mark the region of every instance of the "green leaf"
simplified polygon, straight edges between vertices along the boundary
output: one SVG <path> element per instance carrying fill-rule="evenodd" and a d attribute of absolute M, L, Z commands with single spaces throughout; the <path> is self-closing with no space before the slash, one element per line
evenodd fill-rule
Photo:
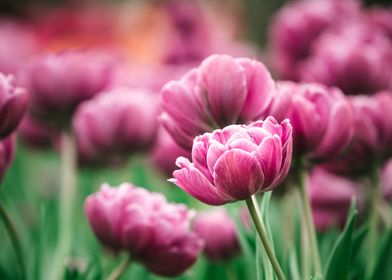
<path fill-rule="evenodd" d="M 392 230 L 389 230 L 385 237 L 384 237 L 380 243 L 380 250 L 378 251 L 376 263 L 371 279 L 390 279 L 391 275 L 388 275 L 388 271 L 390 274 L 390 261 L 392 249 Z"/>
<path fill-rule="evenodd" d="M 337 241 L 333 249 L 328 262 L 325 273 L 325 280 L 346 279 L 348 278 L 349 268 L 351 260 L 351 253 L 353 241 L 353 233 L 357 214 L 357 210 L 355 208 L 355 203 L 353 199 L 350 209 L 348 220 L 344 229 L 344 230 Z"/>

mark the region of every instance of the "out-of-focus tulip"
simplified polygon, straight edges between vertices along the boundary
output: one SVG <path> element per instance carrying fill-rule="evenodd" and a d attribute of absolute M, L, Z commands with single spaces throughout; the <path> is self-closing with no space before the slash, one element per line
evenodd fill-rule
<path fill-rule="evenodd" d="M 213 132 L 204 134 L 195 138 L 192 150 L 192 163 L 187 159 L 182 157 L 178 158 L 176 163 L 181 169 L 174 171 L 172 182 L 191 195 L 203 202 L 212 205 L 219 205 L 234 201 L 248 199 L 254 194 L 271 190 L 283 180 L 287 174 L 291 163 L 292 151 L 292 127 L 287 119 L 280 124 L 272 117 L 268 117 L 265 121 L 259 121 L 248 125 L 231 125 Z"/>
<path fill-rule="evenodd" d="M 315 168 L 311 173 L 309 178 L 310 196 L 314 222 L 317 230 L 323 231 L 329 229 L 332 225 L 342 226 L 344 225 L 348 212 L 352 198 L 359 199 L 359 186 L 355 183 L 346 178 L 335 175 L 326 171 L 321 168 Z"/>
<path fill-rule="evenodd" d="M 323 83 L 328 86 L 335 86 L 339 88 L 346 94 L 372 94 L 378 91 L 392 88 L 392 43 L 383 33 L 376 29 L 371 25 L 360 22 L 354 23 L 346 23 L 342 27 L 322 35 L 314 45 L 312 56 L 305 62 L 300 70 L 302 81 Z"/>
<path fill-rule="evenodd" d="M 51 146 L 52 140 L 58 136 L 59 132 L 55 128 L 48 126 L 45 124 L 40 122 L 31 116 L 31 114 L 27 114 L 23 119 L 20 124 L 18 128 L 18 134 L 25 143 L 32 147 L 37 148 L 45 148 Z"/>
<path fill-rule="evenodd" d="M 199 67 L 190 71 L 179 81 L 168 82 L 162 91 L 162 102 L 164 111 L 161 116 L 161 122 L 166 129 L 179 144 L 185 148 L 190 149 L 195 136 L 232 124 L 250 122 L 266 116 L 265 114 L 274 93 L 275 84 L 264 65 L 256 61 L 245 58 L 235 59 L 226 55 L 213 55 L 203 61 Z"/>
<path fill-rule="evenodd" d="M 227 213 L 224 209 L 220 209 L 211 212 L 201 213 L 196 216 L 193 225 L 194 230 L 205 242 L 204 253 L 209 260 L 216 261 L 228 261 L 240 253 L 240 248 L 237 237 L 235 224 L 231 217 Z"/>
<path fill-rule="evenodd" d="M 382 7 L 374 7 L 372 8 L 367 10 L 367 14 L 366 14 L 371 23 L 376 27 L 374 28 L 379 28 L 384 34 L 388 36 L 391 41 L 392 41 L 392 8 Z"/>
<path fill-rule="evenodd" d="M 274 20 L 269 31 L 270 43 L 270 48 L 272 55 L 272 61 L 278 73 L 282 79 L 299 80 L 299 67 L 304 60 L 309 56 L 312 45 L 318 36 L 331 25 L 335 24 L 343 19 L 345 20 L 356 17 L 359 13 L 359 6 L 357 1 L 321 0 L 309 0 L 307 1 L 297 1 L 285 6 L 279 11 Z"/>
<path fill-rule="evenodd" d="M 20 122 L 27 108 L 29 96 L 25 89 L 14 86 L 14 78 L 10 75 L 6 76 L 0 73 L 0 139 L 6 137 L 16 129 Z"/>
<path fill-rule="evenodd" d="M 151 193 L 144 189 L 136 187 L 130 184 L 124 183 L 117 188 L 111 187 L 106 184 L 102 186 L 99 192 L 91 195 L 86 199 L 85 206 L 86 215 L 95 234 L 102 244 L 115 251 L 127 251 L 133 259 L 141 263 L 154 273 L 165 276 L 177 275 L 183 272 L 195 262 L 203 246 L 203 241 L 190 230 L 190 221 L 193 215 L 184 205 L 168 203 L 162 194 Z"/>
<path fill-rule="evenodd" d="M 73 126 L 81 161 L 93 163 L 105 163 L 121 161 L 127 157 L 130 153 L 149 148 L 154 142 L 158 126 L 157 116 L 158 112 L 158 103 L 156 95 L 148 91 L 141 89 L 132 89 L 120 88 L 103 93 L 95 98 L 82 103 L 76 111 L 73 121 Z"/>
<path fill-rule="evenodd" d="M 270 114 L 280 120 L 284 118 L 289 118 L 293 126 L 294 152 L 300 155 L 307 155 L 308 158 L 319 161 L 329 160 L 343 152 L 348 146 L 352 140 L 353 130 L 353 113 L 349 103 L 341 91 L 336 88 L 328 88 L 320 84 L 297 84 L 290 82 L 279 82 L 277 88 L 276 95 L 269 109 Z"/>
<path fill-rule="evenodd" d="M 96 54 L 82 51 L 70 51 L 62 53 L 47 55 L 39 58 L 30 65 L 26 75 L 26 84 L 31 94 L 30 111 L 36 117 L 45 121 L 61 127 L 67 127 L 76 108 L 79 103 L 85 100 L 90 99 L 107 86 L 111 80 L 112 64 L 107 58 Z"/>
<path fill-rule="evenodd" d="M 389 160 L 384 166 L 382 170 L 381 177 L 381 182 L 383 195 L 385 199 L 389 201 L 392 200 L 392 160 Z"/>
<path fill-rule="evenodd" d="M 166 174 L 170 176 L 176 168 L 175 162 L 177 158 L 181 156 L 186 157 L 190 157 L 190 152 L 180 147 L 171 137 L 164 128 L 160 127 L 158 131 L 157 139 L 151 153 L 151 158 L 154 164 Z"/>
<path fill-rule="evenodd" d="M 3 178 L 6 171 L 10 166 L 13 158 L 15 146 L 15 138 L 12 136 L 8 136 L 10 137 L 0 140 L 0 182 L 1 182 Z"/>

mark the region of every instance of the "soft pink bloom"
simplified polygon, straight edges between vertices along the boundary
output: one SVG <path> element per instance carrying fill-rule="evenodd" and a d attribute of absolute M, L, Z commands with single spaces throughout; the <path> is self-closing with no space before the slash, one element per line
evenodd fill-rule
<path fill-rule="evenodd" d="M 285 6 L 278 12 L 273 21 L 269 31 L 270 43 L 270 47 L 272 58 L 272 62 L 278 73 L 282 79 L 299 80 L 299 68 L 301 64 L 310 54 L 313 43 L 322 32 L 332 25 L 336 24 L 343 19 L 346 20 L 357 17 L 359 13 L 359 6 L 357 1 L 323 0 L 309 0 L 307 1 L 295 1 Z"/>
<path fill-rule="evenodd" d="M 382 170 L 381 177 L 381 182 L 383 195 L 386 200 L 391 201 L 392 199 L 392 160 L 389 160 L 384 166 Z"/>
<path fill-rule="evenodd" d="M 209 260 L 216 261 L 228 261 L 240 253 L 240 248 L 237 236 L 235 223 L 224 209 L 220 209 L 209 212 L 199 213 L 194 220 L 193 227 L 194 231 L 205 241 L 204 253 Z"/>
<path fill-rule="evenodd" d="M 163 127 L 160 127 L 158 131 L 157 139 L 151 152 L 151 158 L 155 166 L 156 166 L 160 169 L 166 174 L 170 176 L 176 168 L 175 162 L 177 158 L 181 156 L 186 157 L 190 157 L 191 155 L 190 151 L 184 149 L 177 144 Z"/>
<path fill-rule="evenodd" d="M 305 155 L 311 159 L 321 161 L 328 160 L 340 154 L 347 148 L 351 141 L 353 132 L 353 113 L 349 103 L 341 91 L 336 88 L 328 88 L 320 84 L 298 84 L 290 82 L 279 82 L 277 88 L 276 95 L 269 109 L 270 114 L 280 120 L 284 118 L 289 118 L 293 127 L 294 151 L 296 154 Z"/>
<path fill-rule="evenodd" d="M 10 75 L 6 76 L 0 73 L 0 139 L 6 137 L 16 129 L 20 122 L 27 108 L 29 96 L 25 89 L 15 86 L 13 76 Z"/>
<path fill-rule="evenodd" d="M 190 221 L 193 213 L 187 209 L 185 205 L 168 203 L 162 194 L 149 192 L 143 188 L 139 188 L 127 183 L 123 183 L 118 187 L 111 187 L 106 184 L 102 185 L 100 191 L 89 196 L 85 202 L 85 212 L 95 234 L 102 244 L 116 252 L 125 251 L 131 255 L 133 259 L 141 263 L 154 273 L 165 276 L 174 276 L 182 273 L 194 263 L 203 246 L 203 241 L 190 230 Z"/>
<path fill-rule="evenodd" d="M 117 88 L 100 95 L 91 100 L 86 101 L 79 106 L 73 118 L 73 127 L 81 160 L 87 162 L 104 163 L 122 161 L 131 153 L 149 148 L 154 142 L 158 126 L 157 116 L 158 112 L 158 103 L 156 95 L 147 90 L 137 89 Z"/>
<path fill-rule="evenodd" d="M 169 82 L 162 90 L 162 103 L 164 111 L 161 116 L 161 121 L 163 125 L 176 141 L 185 148 L 190 149 L 194 137 L 203 133 L 232 124 L 241 123 L 248 123 L 266 116 L 266 111 L 274 92 L 275 84 L 265 66 L 259 62 L 245 58 L 235 59 L 226 55 L 213 55 L 204 60 L 199 67 L 188 72 L 181 80 Z"/>
<path fill-rule="evenodd" d="M 11 136 L 8 136 L 10 137 L 0 140 L 0 183 L 3 178 L 5 173 L 10 166 L 13 158 L 15 146 L 15 137 Z"/>
<path fill-rule="evenodd" d="M 300 70 L 301 80 L 309 82 L 317 82 L 322 83 L 328 86 L 335 86 L 339 88 L 346 94 L 372 94 L 378 91 L 392 88 L 392 42 L 379 30 L 370 25 L 365 22 L 361 22 L 346 23 L 341 27 L 325 33 L 320 37 L 314 45 L 312 52 L 312 56 L 304 63 Z"/>
<path fill-rule="evenodd" d="M 351 180 L 333 174 L 326 171 L 321 168 L 315 168 L 311 173 L 309 179 L 310 197 L 313 217 L 317 230 L 323 231 L 326 230 L 334 225 L 343 226 L 346 220 L 351 201 L 354 197 L 357 201 L 355 202 L 359 203 L 359 186 Z"/>
<path fill-rule="evenodd" d="M 174 171 L 172 181 L 182 189 L 202 202 L 212 205 L 219 205 L 234 201 L 247 199 L 255 194 L 271 190 L 283 180 L 287 174 L 291 163 L 292 151 L 292 127 L 287 119 L 280 124 L 272 117 L 268 117 L 265 121 L 259 121 L 248 125 L 231 125 L 213 132 L 204 134 L 195 138 L 192 149 L 192 162 L 182 157 L 178 158 L 176 163 L 181 169 Z"/>
<path fill-rule="evenodd" d="M 58 130 L 48 125 L 37 120 L 32 116 L 28 112 L 22 120 L 18 128 L 18 134 L 25 143 L 32 147 L 37 148 L 43 148 L 50 147 L 52 143 L 52 140 L 56 138 L 59 134 Z"/>
<path fill-rule="evenodd" d="M 388 7 L 374 7 L 372 8 L 367 10 L 367 16 L 369 21 L 373 24 L 375 28 L 378 28 L 387 35 L 391 41 L 392 39 L 392 7 L 386 8 Z"/>
<path fill-rule="evenodd" d="M 67 126 L 78 104 L 83 101 L 91 98 L 108 86 L 111 79 L 112 67 L 112 63 L 105 57 L 92 53 L 81 51 L 70 51 L 57 54 L 52 54 L 40 57 L 32 63 L 28 69 L 25 78 L 27 86 L 31 94 L 30 112 L 37 117 L 43 120 L 62 127 Z"/>

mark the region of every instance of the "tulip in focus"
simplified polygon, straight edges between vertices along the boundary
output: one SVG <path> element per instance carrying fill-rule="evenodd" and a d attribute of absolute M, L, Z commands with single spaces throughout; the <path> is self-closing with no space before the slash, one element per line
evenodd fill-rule
<path fill-rule="evenodd" d="M 203 246 L 203 241 L 194 233 L 190 229 L 190 221 L 193 214 L 184 205 L 168 203 L 163 195 L 158 193 L 151 193 L 146 190 L 123 182 L 119 187 L 113 187 L 103 184 L 100 190 L 87 198 L 85 204 L 85 211 L 90 224 L 96 236 L 103 245 L 116 252 L 123 251 L 128 252 L 132 260 L 139 262 L 152 272 L 164 276 L 174 276 L 182 273 L 194 263 Z"/>
<path fill-rule="evenodd" d="M 111 79 L 112 63 L 102 56 L 80 51 L 70 51 L 43 56 L 34 61 L 26 73 L 26 84 L 31 94 L 30 112 L 37 118 L 63 128 L 68 126 L 72 116 L 78 104 L 83 101 L 92 98 L 98 93 L 107 87 Z"/>
<path fill-rule="evenodd" d="M 353 113 L 349 103 L 341 91 L 336 88 L 328 88 L 320 84 L 298 84 L 290 82 L 278 82 L 276 95 L 269 109 L 271 115 L 280 120 L 284 118 L 289 118 L 293 127 L 294 152 L 299 155 L 306 155 L 308 158 L 319 161 L 324 161 L 329 160 L 341 154 L 348 146 L 351 142 L 353 131 Z"/>
<path fill-rule="evenodd" d="M 8 136 L 10 137 L 0 140 L 0 182 L 1 182 L 7 169 L 10 167 L 13 158 L 15 147 L 15 138 L 12 136 Z"/>
<path fill-rule="evenodd" d="M 195 138 L 192 149 L 192 162 L 183 157 L 178 158 L 176 164 L 181 169 L 174 171 L 171 181 L 188 193 L 204 203 L 212 205 L 219 205 L 239 200 L 245 200 L 257 193 L 261 193 L 273 189 L 286 177 L 291 163 L 292 151 L 292 127 L 287 119 L 280 124 L 272 117 L 268 117 L 265 121 L 259 121 L 248 125 L 233 125 L 204 134 Z"/>
<path fill-rule="evenodd" d="M 346 220 L 352 198 L 359 199 L 359 186 L 355 183 L 346 178 L 335 175 L 326 171 L 321 168 L 315 168 L 311 173 L 309 178 L 310 196 L 314 222 L 317 230 L 324 231 L 335 225 L 342 227 Z"/>
<path fill-rule="evenodd" d="M 82 162 L 96 163 L 121 162 L 131 153 L 149 148 L 154 142 L 158 125 L 157 121 L 158 107 L 156 96 L 149 91 L 141 89 L 132 89 L 120 88 L 106 92 L 95 98 L 81 104 L 75 114 L 73 121 L 73 125 L 80 157 Z"/>
<path fill-rule="evenodd" d="M 194 231 L 205 241 L 204 253 L 209 260 L 214 261 L 229 261 L 240 253 L 240 247 L 238 242 L 235 223 L 224 209 L 220 209 L 214 211 L 197 214 L 193 224 Z"/>
<path fill-rule="evenodd" d="M 9 75 L 7 76 L 0 73 L 0 139 L 6 137 L 16 129 L 20 122 L 27 108 L 28 104 L 28 99 L 29 97 L 25 89 L 14 86 L 14 80 L 13 76 Z"/>
<path fill-rule="evenodd" d="M 203 61 L 199 67 L 190 71 L 179 81 L 172 81 L 165 85 L 162 91 L 162 98 L 163 112 L 161 116 L 161 122 L 178 144 L 185 148 L 190 149 L 195 136 L 232 124 L 247 123 L 266 117 L 266 110 L 271 101 L 274 92 L 275 84 L 265 66 L 259 62 L 245 58 L 235 59 L 226 55 L 212 55 Z"/>

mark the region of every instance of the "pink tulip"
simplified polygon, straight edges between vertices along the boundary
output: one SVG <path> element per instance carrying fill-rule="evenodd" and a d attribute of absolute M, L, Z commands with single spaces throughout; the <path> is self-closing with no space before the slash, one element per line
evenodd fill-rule
<path fill-rule="evenodd" d="M 287 119 L 279 125 L 273 117 L 269 117 L 264 121 L 259 121 L 248 125 L 232 125 L 195 138 L 192 149 L 192 162 L 182 157 L 178 158 L 176 163 L 181 169 L 174 171 L 172 181 L 182 189 L 202 202 L 212 205 L 219 205 L 238 200 L 244 200 L 249 198 L 254 194 L 271 190 L 279 184 L 286 176 L 290 167 L 292 152 L 292 127 Z"/>
<path fill-rule="evenodd" d="M 10 75 L 6 76 L 0 73 L 0 139 L 6 137 L 16 129 L 20 122 L 27 108 L 28 104 L 28 95 L 25 89 L 14 86 L 14 78 Z"/>
<path fill-rule="evenodd" d="M 310 0 L 306 1 L 295 1 L 285 6 L 278 12 L 273 21 L 269 31 L 270 43 L 270 48 L 272 56 L 272 61 L 278 73 L 282 79 L 299 80 L 299 68 L 302 62 L 310 55 L 312 46 L 314 42 L 323 31 L 342 20 L 349 20 L 356 17 L 359 12 L 359 6 L 357 1 L 321 0 Z"/>
<path fill-rule="evenodd" d="M 226 55 L 213 55 L 204 60 L 198 68 L 190 71 L 179 81 L 168 82 L 162 91 L 162 103 L 164 112 L 161 116 L 161 122 L 166 129 L 178 143 L 185 148 L 190 149 L 195 136 L 214 129 L 237 123 L 247 123 L 266 116 L 266 110 L 272 98 L 275 85 L 267 69 L 259 62 L 245 58 L 235 59 Z"/>
<path fill-rule="evenodd" d="M 51 146 L 53 139 L 59 135 L 59 131 L 52 127 L 40 122 L 33 117 L 29 114 L 26 114 L 20 124 L 18 128 L 18 134 L 25 143 L 34 148 L 46 148 Z"/>
<path fill-rule="evenodd" d="M 228 261 L 240 253 L 240 247 L 238 242 L 235 223 L 234 222 L 224 209 L 219 209 L 211 212 L 201 213 L 197 215 L 193 224 L 194 231 L 205 241 L 204 253 L 209 260 L 213 261 Z"/>
<path fill-rule="evenodd" d="M 8 136 L 10 137 L 0 140 L 0 182 L 1 182 L 3 178 L 5 173 L 10 166 L 13 158 L 15 146 L 15 138 L 12 136 Z"/>
<path fill-rule="evenodd" d="M 278 119 L 289 118 L 293 126 L 294 150 L 296 154 L 305 155 L 311 159 L 321 161 L 328 160 L 340 154 L 347 148 L 351 141 L 353 132 L 353 113 L 350 105 L 340 90 L 333 88 L 328 88 L 320 84 L 297 84 L 289 82 L 279 82 L 276 95 L 270 107 L 269 113 Z"/>
<path fill-rule="evenodd" d="M 74 112 L 78 104 L 85 100 L 90 99 L 105 88 L 110 83 L 112 64 L 105 58 L 94 54 L 81 51 L 70 51 L 41 57 L 32 63 L 26 74 L 26 84 L 31 93 L 31 99 L 30 110 L 36 117 L 61 127 L 67 127 Z"/>
<path fill-rule="evenodd" d="M 131 153 L 151 147 L 155 139 L 156 133 L 158 126 L 157 122 L 158 104 L 156 96 L 148 91 L 140 89 L 133 89 L 119 88 L 107 92 L 91 100 L 85 102 L 81 104 L 75 114 L 73 121 L 73 126 L 76 137 L 79 152 L 81 160 L 87 162 L 104 163 L 121 161 L 127 157 Z"/>
<path fill-rule="evenodd" d="M 178 157 L 182 156 L 186 157 L 190 157 L 190 152 L 184 149 L 177 144 L 166 131 L 164 128 L 160 127 L 158 131 L 157 139 L 153 148 L 151 152 L 151 158 L 155 166 L 156 166 L 169 176 L 171 175 L 176 168 L 175 162 Z"/>
<path fill-rule="evenodd" d="M 314 221 L 317 230 L 322 231 L 329 229 L 334 225 L 343 226 L 345 222 L 352 198 L 359 199 L 359 188 L 357 184 L 343 177 L 338 176 L 328 172 L 320 168 L 315 168 L 311 173 L 309 178 L 310 192 L 310 197 Z"/>
<path fill-rule="evenodd" d="M 346 94 L 372 94 L 378 91 L 392 88 L 392 43 L 380 30 L 365 22 L 356 22 L 352 23 L 346 23 L 341 27 L 326 33 L 321 36 L 314 45 L 312 56 L 305 62 L 300 70 L 302 81 L 323 83 L 328 86 L 335 86 L 339 88 Z"/>
<path fill-rule="evenodd" d="M 203 246 L 203 241 L 190 230 L 190 220 L 193 214 L 184 205 L 168 203 L 163 195 L 158 193 L 151 193 L 144 189 L 136 187 L 130 184 L 124 183 L 117 188 L 104 184 L 98 192 L 89 196 L 85 203 L 85 212 L 96 237 L 107 247 L 117 252 L 122 251 L 128 252 L 133 259 L 141 263 L 154 273 L 165 276 L 173 276 L 182 273 L 194 263 Z"/>

